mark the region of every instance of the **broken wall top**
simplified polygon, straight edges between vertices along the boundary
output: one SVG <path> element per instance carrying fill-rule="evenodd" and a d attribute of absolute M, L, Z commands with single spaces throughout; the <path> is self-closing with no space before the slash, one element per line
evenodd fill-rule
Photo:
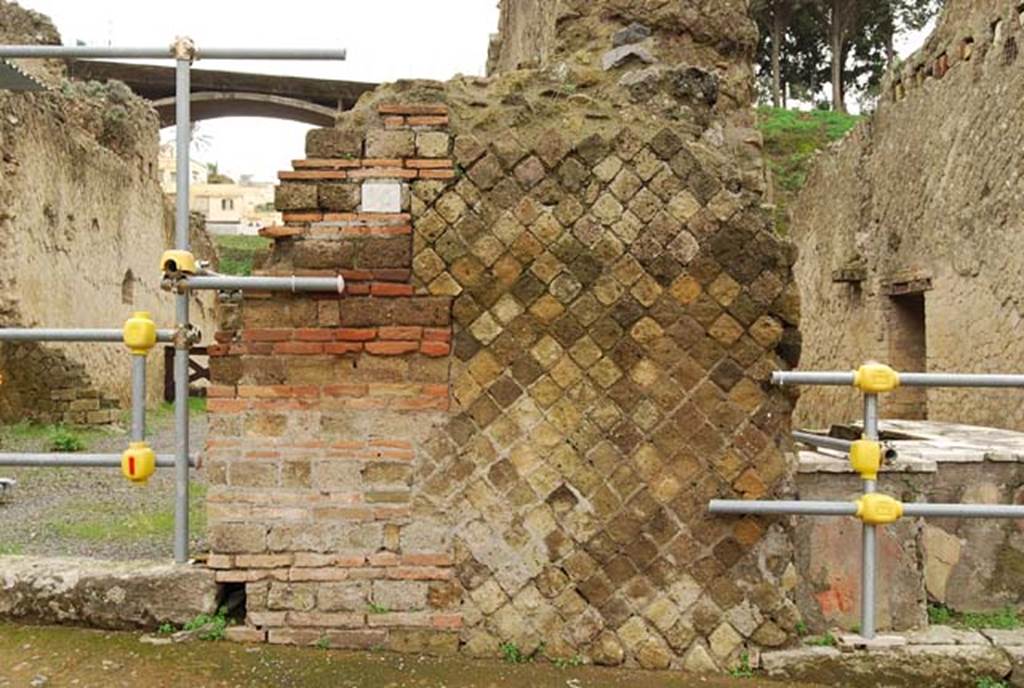
<path fill-rule="evenodd" d="M 498 74 L 523 69 L 557 69 L 600 68 L 607 63 L 609 48 L 625 52 L 627 44 L 637 44 L 659 65 L 694 67 L 717 74 L 722 83 L 721 92 L 728 107 L 747 107 L 753 100 L 753 75 L 751 65 L 757 41 L 757 32 L 745 3 L 739 0 L 502 0 L 499 31 L 492 39 L 488 72 Z"/>

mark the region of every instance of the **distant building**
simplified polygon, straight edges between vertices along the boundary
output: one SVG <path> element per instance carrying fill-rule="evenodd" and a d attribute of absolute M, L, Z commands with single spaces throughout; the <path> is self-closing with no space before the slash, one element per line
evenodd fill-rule
<path fill-rule="evenodd" d="M 237 183 L 210 183 L 209 168 L 205 163 L 190 159 L 190 209 L 206 217 L 206 230 L 212 234 L 242 234 L 255 235 L 263 227 L 281 223 L 281 214 L 274 210 L 274 183 L 253 181 L 249 175 L 243 175 Z M 176 159 L 173 145 L 168 144 L 161 147 L 159 161 L 160 180 L 164 192 L 172 196 L 176 193 Z"/>
<path fill-rule="evenodd" d="M 164 193 L 173 195 L 176 191 L 177 176 L 175 148 L 174 144 L 162 144 L 159 151 L 158 164 L 159 174 L 161 187 Z M 205 184 L 208 180 L 208 169 L 206 164 L 190 157 L 190 183 L 195 184 Z"/>

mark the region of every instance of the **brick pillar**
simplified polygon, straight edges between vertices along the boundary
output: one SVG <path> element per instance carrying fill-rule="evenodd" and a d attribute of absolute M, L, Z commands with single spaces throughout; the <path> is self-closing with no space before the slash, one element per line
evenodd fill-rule
<path fill-rule="evenodd" d="M 294 171 L 281 172 L 276 202 L 285 223 L 262 232 L 276 242 L 263 275 L 344 275 L 345 295 L 247 295 L 210 351 L 213 382 L 209 394 L 211 437 L 208 446 L 211 563 L 220 581 L 246 583 L 248 624 L 271 643 L 326 643 L 336 647 L 455 650 L 461 619 L 449 541 L 416 507 L 412 498 L 413 474 L 426 459 L 420 444 L 449 408 L 449 358 L 452 338 L 451 297 L 415 293 L 411 282 L 413 245 L 410 184 L 414 179 L 443 183 L 454 178 L 445 106 L 379 106 L 381 126 L 365 134 L 339 129 L 312 130 L 307 141 L 307 159 L 294 161 Z"/>

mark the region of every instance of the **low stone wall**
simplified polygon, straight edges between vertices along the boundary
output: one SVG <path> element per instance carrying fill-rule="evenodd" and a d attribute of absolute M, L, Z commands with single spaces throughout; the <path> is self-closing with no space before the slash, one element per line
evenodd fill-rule
<path fill-rule="evenodd" d="M 153 630 L 165 623 L 183 625 L 201 614 L 214 614 L 218 600 L 218 588 L 212 571 L 201 567 L 146 561 L 102 561 L 93 559 L 47 558 L 5 556 L 0 559 L 0 618 L 21 622 L 77 625 L 108 629 L 140 629 Z"/>
<path fill-rule="evenodd" d="M 878 530 L 879 556 L 877 620 L 880 628 L 902 630 L 927 626 L 927 604 L 943 605 L 960 612 L 995 611 L 1024 604 L 1024 539 L 1020 525 L 1009 519 L 906 519 Z M 900 457 L 879 475 L 879 491 L 906 502 L 1006 504 L 1024 504 L 1024 435 L 965 426 L 905 421 L 883 421 L 881 430 L 918 438 L 891 442 Z M 859 623 L 860 551 L 861 524 L 853 519 L 827 518 L 793 519 L 799 581 L 796 598 L 808 626 L 820 632 L 832 628 L 855 629 Z M 795 485 L 802 500 L 852 501 L 862 494 L 862 484 L 845 459 L 832 454 L 802 451 Z"/>

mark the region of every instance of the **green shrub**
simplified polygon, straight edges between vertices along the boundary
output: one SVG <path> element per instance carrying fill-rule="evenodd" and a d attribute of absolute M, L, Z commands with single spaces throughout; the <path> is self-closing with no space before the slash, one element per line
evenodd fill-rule
<path fill-rule="evenodd" d="M 63 426 L 56 426 L 50 436 L 50 450 L 57 452 L 75 452 L 82 451 L 86 446 L 84 441 L 76 434 Z"/>

